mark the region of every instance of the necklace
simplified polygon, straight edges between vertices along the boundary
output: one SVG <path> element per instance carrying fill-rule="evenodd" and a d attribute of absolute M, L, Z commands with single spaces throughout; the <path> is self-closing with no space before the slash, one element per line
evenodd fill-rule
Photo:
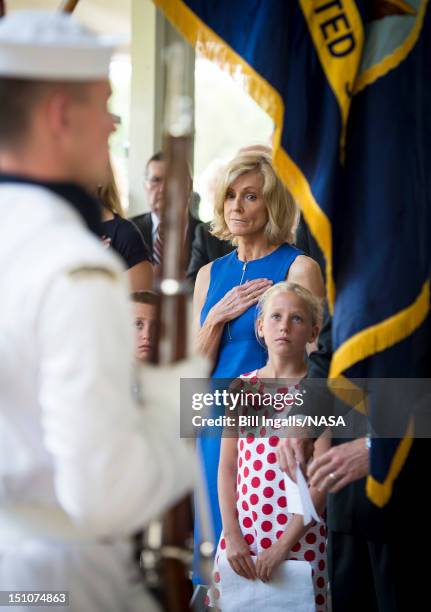
<path fill-rule="evenodd" d="M 239 286 L 240 286 L 243 284 L 244 278 L 248 263 L 248 261 L 244 261 L 242 268 L 242 272 L 240 281 Z M 233 339 L 231 334 L 230 321 L 228 321 L 227 325 L 228 337 L 231 342 Z"/>

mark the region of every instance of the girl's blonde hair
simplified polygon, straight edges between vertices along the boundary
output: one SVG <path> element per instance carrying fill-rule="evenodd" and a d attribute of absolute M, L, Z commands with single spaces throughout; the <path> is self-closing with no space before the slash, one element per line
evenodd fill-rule
<path fill-rule="evenodd" d="M 305 305 L 313 326 L 317 325 L 320 326 L 322 319 L 322 300 L 313 295 L 310 291 L 297 283 L 284 281 L 276 284 L 269 288 L 260 298 L 257 305 L 258 313 L 256 322 L 262 320 L 268 309 L 269 304 L 274 297 L 283 293 L 293 293 L 299 297 Z"/>
<path fill-rule="evenodd" d="M 279 245 L 285 242 L 293 243 L 294 239 L 298 217 L 298 210 L 295 202 L 291 194 L 286 188 L 274 170 L 270 156 L 259 150 L 243 151 L 229 162 L 218 178 L 215 191 L 214 216 L 211 226 L 212 234 L 219 238 L 236 244 L 237 240 L 228 228 L 224 216 L 224 205 L 228 188 L 238 177 L 249 172 L 258 172 L 263 178 L 263 196 L 268 212 L 268 221 L 265 228 L 265 233 L 270 244 Z"/>

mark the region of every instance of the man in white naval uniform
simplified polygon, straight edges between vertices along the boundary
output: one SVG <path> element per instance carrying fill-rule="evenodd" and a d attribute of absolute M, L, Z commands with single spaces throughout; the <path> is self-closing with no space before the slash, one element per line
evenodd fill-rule
<path fill-rule="evenodd" d="M 0 20 L 0 481 L 0 590 L 69 590 L 72 612 L 119 612 L 133 609 L 150 612 L 155 606 L 139 585 L 130 583 L 130 550 L 127 537 L 191 488 L 193 479 L 192 457 L 176 432 L 178 417 L 171 406 L 137 405 L 131 399 L 133 346 L 132 320 L 121 263 L 91 232 L 97 228 L 98 208 L 85 189 L 92 190 L 104 176 L 108 160 L 108 137 L 114 127 L 106 106 L 111 91 L 107 78 L 112 48 L 66 14 L 43 12 L 14 13 Z"/>

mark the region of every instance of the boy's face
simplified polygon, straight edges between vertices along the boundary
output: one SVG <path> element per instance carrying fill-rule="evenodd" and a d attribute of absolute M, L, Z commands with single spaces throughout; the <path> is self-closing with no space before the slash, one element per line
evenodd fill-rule
<path fill-rule="evenodd" d="M 148 362 L 150 357 L 154 340 L 154 334 L 156 319 L 156 306 L 151 304 L 145 304 L 133 302 L 135 337 L 135 355 L 136 359 L 142 362 Z"/>

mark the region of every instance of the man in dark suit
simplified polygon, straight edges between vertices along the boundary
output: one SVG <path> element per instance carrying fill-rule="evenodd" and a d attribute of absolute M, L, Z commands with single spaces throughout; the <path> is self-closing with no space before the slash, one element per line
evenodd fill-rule
<path fill-rule="evenodd" d="M 189 265 L 187 271 L 187 276 L 194 284 L 198 272 L 200 268 L 210 262 L 231 252 L 234 248 L 230 242 L 221 240 L 214 236 L 210 232 L 210 223 L 200 223 L 196 226 L 194 238 L 192 245 Z"/>
<path fill-rule="evenodd" d="M 153 263 L 158 264 L 161 258 L 161 251 L 163 240 L 163 233 L 161 230 L 160 222 L 162 215 L 164 203 L 165 180 L 166 172 L 166 163 L 162 152 L 157 152 L 147 161 L 145 172 L 145 188 L 147 195 L 150 208 L 149 212 L 133 217 L 132 220 L 141 232 L 144 240 L 152 256 Z M 185 245 L 187 252 L 186 262 L 189 263 L 191 247 L 196 226 L 199 222 L 189 211 L 187 227 L 186 226 Z M 192 180 L 190 176 L 190 194 L 192 194 Z"/>
<path fill-rule="evenodd" d="M 321 269 L 323 277 L 325 277 L 325 262 L 323 254 L 314 237 L 308 227 L 307 223 L 306 223 L 302 213 L 301 213 L 296 234 L 295 246 L 301 250 L 307 255 L 314 259 L 319 265 Z"/>

